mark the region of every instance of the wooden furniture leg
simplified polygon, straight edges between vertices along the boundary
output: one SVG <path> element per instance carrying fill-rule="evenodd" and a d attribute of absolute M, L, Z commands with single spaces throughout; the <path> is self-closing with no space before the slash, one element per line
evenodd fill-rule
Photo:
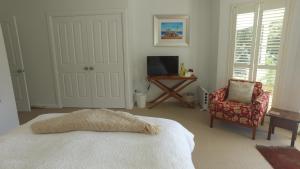
<path fill-rule="evenodd" d="M 261 124 L 262 125 L 264 125 L 265 115 L 262 117 Z"/>
<path fill-rule="evenodd" d="M 271 116 L 270 121 L 268 132 L 268 135 L 267 140 L 271 140 L 271 134 L 273 127 L 273 120 Z"/>
<path fill-rule="evenodd" d="M 252 140 L 255 140 L 256 136 L 256 127 L 253 127 L 252 130 Z"/>
<path fill-rule="evenodd" d="M 153 83 L 157 86 L 164 91 L 166 92 L 164 92 L 152 101 L 149 103 L 154 103 L 158 100 L 162 98 L 163 98 L 163 97 L 168 95 L 169 91 L 176 89 L 176 88 L 186 82 L 184 81 L 183 81 L 170 88 L 163 84 L 157 80 L 152 80 L 154 81 L 150 81 Z"/>
<path fill-rule="evenodd" d="M 214 117 L 215 116 L 211 115 L 210 120 L 210 128 L 213 128 Z"/>
<path fill-rule="evenodd" d="M 188 107 L 193 108 L 194 106 L 183 99 L 183 96 L 179 94 L 179 92 L 189 85 L 197 80 L 198 79 L 194 77 L 188 79 L 184 78 L 178 83 L 175 85 L 171 87 L 169 87 L 161 82 L 162 79 L 158 79 L 148 78 L 149 82 L 153 83 L 163 91 L 164 92 L 152 101 L 149 103 L 152 103 L 153 104 L 148 107 L 151 108 L 152 108 L 163 102 L 169 98 L 172 97 L 176 99 L 181 103 Z"/>
<path fill-rule="evenodd" d="M 161 100 L 157 101 L 150 106 L 149 107 L 150 109 L 154 107 L 168 99 L 170 97 L 165 96 L 167 97 L 162 98 Z"/>
<path fill-rule="evenodd" d="M 168 93 L 164 92 L 163 93 L 153 100 L 148 103 L 154 103 Z"/>
<path fill-rule="evenodd" d="M 298 124 L 295 124 L 294 128 L 293 126 L 292 134 L 291 147 L 294 147 L 295 142 L 297 137 L 298 131 Z"/>
<path fill-rule="evenodd" d="M 275 125 L 273 125 L 272 130 L 272 132 L 270 133 L 274 134 L 275 132 Z"/>

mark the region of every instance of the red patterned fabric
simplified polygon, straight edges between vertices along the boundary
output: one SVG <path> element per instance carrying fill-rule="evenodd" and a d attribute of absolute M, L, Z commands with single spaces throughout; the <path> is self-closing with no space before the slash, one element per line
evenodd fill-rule
<path fill-rule="evenodd" d="M 263 91 L 262 87 L 262 83 L 256 82 L 253 90 L 252 103 L 248 104 L 230 101 L 226 100 L 228 89 L 228 87 L 223 88 L 218 90 L 214 92 L 209 95 L 209 108 L 210 114 L 219 119 L 222 119 L 250 126 L 251 127 L 257 127 L 259 123 L 265 115 L 268 106 L 269 98 L 269 93 Z M 233 80 L 236 81 L 248 82 L 249 81 L 237 80 Z"/>

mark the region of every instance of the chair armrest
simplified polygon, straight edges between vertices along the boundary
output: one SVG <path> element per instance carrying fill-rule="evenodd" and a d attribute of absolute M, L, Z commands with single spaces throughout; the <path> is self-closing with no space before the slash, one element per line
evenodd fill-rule
<path fill-rule="evenodd" d="M 252 120 L 253 118 L 258 119 L 258 117 L 264 116 L 268 108 L 268 106 L 270 94 L 269 92 L 262 92 L 264 93 L 260 94 L 252 104 L 252 110 L 253 114 L 252 115 Z"/>
<path fill-rule="evenodd" d="M 227 87 L 223 88 L 222 88 L 215 91 L 209 94 L 209 103 L 212 103 L 218 101 L 216 102 L 224 101 L 225 99 L 226 94 L 227 90 Z"/>
<path fill-rule="evenodd" d="M 256 105 L 267 106 L 268 102 L 269 102 L 270 92 L 264 92 L 258 96 L 254 101 L 253 105 Z"/>

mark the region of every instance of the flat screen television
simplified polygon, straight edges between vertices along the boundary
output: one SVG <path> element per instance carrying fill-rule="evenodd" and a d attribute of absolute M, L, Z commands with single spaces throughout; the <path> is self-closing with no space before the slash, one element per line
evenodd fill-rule
<path fill-rule="evenodd" d="M 178 56 L 148 56 L 147 59 L 147 74 L 151 76 L 156 75 L 156 76 L 163 75 L 178 75 L 178 71 L 179 63 Z"/>

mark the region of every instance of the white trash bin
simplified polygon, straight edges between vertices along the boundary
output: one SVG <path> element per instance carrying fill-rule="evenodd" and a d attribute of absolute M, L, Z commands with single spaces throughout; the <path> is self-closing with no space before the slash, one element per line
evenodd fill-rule
<path fill-rule="evenodd" d="M 139 92 L 134 94 L 136 95 L 135 96 L 138 109 L 139 108 L 145 108 L 146 106 L 146 94 Z"/>

